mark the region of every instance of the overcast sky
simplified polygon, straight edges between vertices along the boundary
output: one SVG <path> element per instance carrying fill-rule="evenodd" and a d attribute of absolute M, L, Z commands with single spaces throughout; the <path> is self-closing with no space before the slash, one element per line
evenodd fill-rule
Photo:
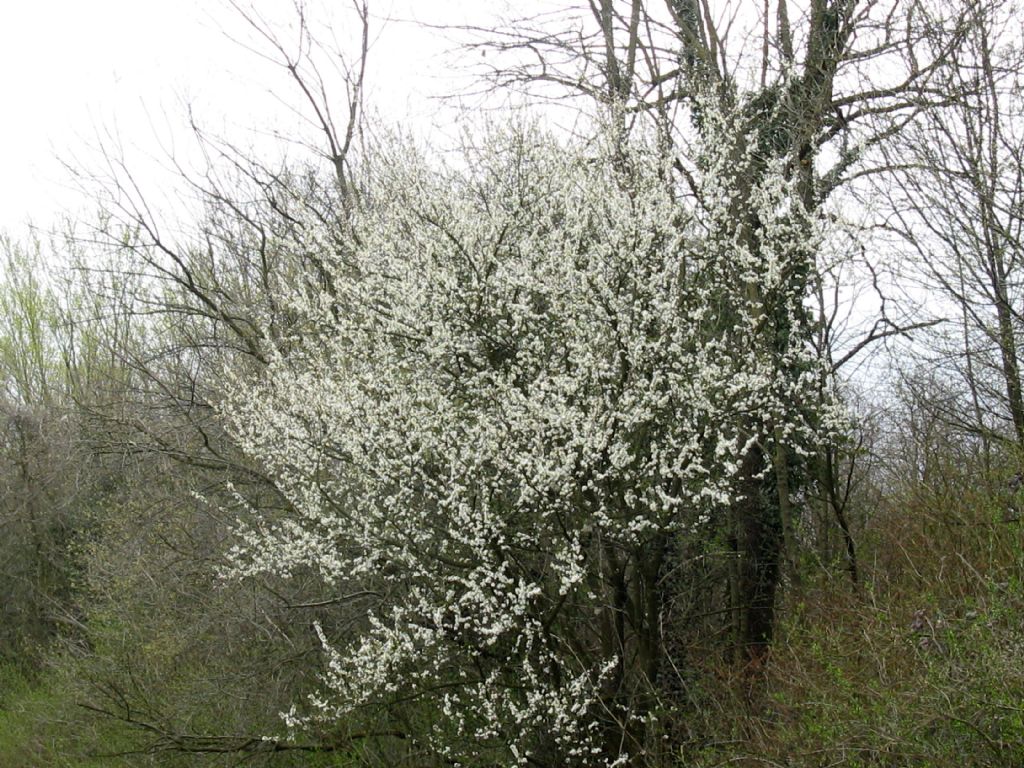
<path fill-rule="evenodd" d="M 295 119 L 273 94 L 292 96 L 284 75 L 227 36 L 246 39 L 245 24 L 220 0 L 2 0 L 0 12 L 0 55 L 3 119 L 0 123 L 0 228 L 17 235 L 28 220 L 46 228 L 64 211 L 83 213 L 89 205 L 69 182 L 63 163 L 89 168 L 97 163 L 96 144 L 119 144 L 150 180 L 158 178 L 154 165 L 170 150 L 180 153 L 187 142 L 186 115 L 191 107 L 203 126 L 246 142 L 264 129 L 286 130 Z M 483 23 L 507 7 L 505 0 L 379 0 L 370 4 L 374 16 L 368 100 L 388 118 L 424 131 L 451 118 L 430 99 L 458 88 L 448 76 L 443 53 L 452 47 L 451 41 L 406 19 L 438 23 Z M 341 0 L 309 0 L 310 14 L 325 28 L 330 25 L 342 48 L 352 27 L 334 9 L 348 6 Z M 251 0 L 260 13 L 284 26 L 294 21 L 293 0 Z"/>

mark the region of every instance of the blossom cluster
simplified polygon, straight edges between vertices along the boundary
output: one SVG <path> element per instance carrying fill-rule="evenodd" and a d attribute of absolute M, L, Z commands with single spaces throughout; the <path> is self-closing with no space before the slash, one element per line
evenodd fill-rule
<path fill-rule="evenodd" d="M 748 196 L 759 224 L 756 240 L 737 227 L 728 147 L 706 149 L 700 206 L 683 196 L 671 173 L 671 160 L 644 146 L 568 147 L 527 129 L 491 137 L 458 167 L 437 167 L 406 147 L 377 160 L 359 198 L 346 248 L 322 257 L 330 276 L 317 291 L 282 277 L 278 305 L 302 332 L 267 349 L 268 367 L 258 372 L 228 372 L 223 412 L 236 441 L 274 480 L 294 511 L 289 517 L 239 527 L 232 575 L 315 573 L 335 591 L 368 590 L 375 596 L 364 619 L 335 630 L 318 627 L 325 660 L 321 688 L 288 716 L 294 727 L 337 720 L 410 702 L 426 704 L 437 720 L 430 735 L 437 750 L 462 764 L 497 754 L 504 763 L 526 765 L 533 755 L 558 764 L 598 765 L 626 759 L 607 747 L 608 694 L 624 660 L 597 619 L 608 591 L 608 562 L 624 551 L 638 556 L 666 536 L 688 536 L 722 513 L 735 498 L 735 476 L 751 443 L 784 439 L 796 452 L 809 451 L 816 441 L 818 365 L 807 344 L 800 272 L 820 233 L 796 201 L 781 167 L 767 169 Z"/>

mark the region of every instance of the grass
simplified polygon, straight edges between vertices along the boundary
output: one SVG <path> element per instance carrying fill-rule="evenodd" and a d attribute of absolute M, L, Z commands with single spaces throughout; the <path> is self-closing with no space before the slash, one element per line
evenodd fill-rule
<path fill-rule="evenodd" d="M 98 768 L 112 765 L 112 761 L 86 756 L 82 751 L 82 735 L 73 723 L 65 695 L 55 677 L 43 675 L 29 675 L 12 663 L 0 663 L 0 754 L 4 768 Z"/>

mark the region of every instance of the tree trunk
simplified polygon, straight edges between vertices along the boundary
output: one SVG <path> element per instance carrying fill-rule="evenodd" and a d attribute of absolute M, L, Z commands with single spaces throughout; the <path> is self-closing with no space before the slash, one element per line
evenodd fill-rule
<path fill-rule="evenodd" d="M 737 522 L 740 566 L 739 591 L 741 622 L 741 638 L 743 657 L 752 668 L 759 667 L 767 657 L 774 631 L 775 601 L 780 577 L 783 536 L 778 504 L 765 490 L 762 477 L 767 459 L 759 446 L 753 446 L 745 454 L 741 468 L 739 488 L 741 495 L 734 508 Z"/>

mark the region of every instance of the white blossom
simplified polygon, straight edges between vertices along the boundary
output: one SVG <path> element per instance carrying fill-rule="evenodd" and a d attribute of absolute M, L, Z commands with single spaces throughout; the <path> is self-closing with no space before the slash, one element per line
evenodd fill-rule
<path fill-rule="evenodd" d="M 271 363 L 260 375 L 231 374 L 223 409 L 235 439 L 274 480 L 295 511 L 288 519 L 240 529 L 232 557 L 234 577 L 310 569 L 336 588 L 373 582 L 380 597 L 357 630 L 333 636 L 317 625 L 325 660 L 320 691 L 284 717 L 294 727 L 342 718 L 401 699 L 433 702 L 437 750 L 461 761 L 498 748 L 512 764 L 525 765 L 533 749 L 555 750 L 568 765 L 622 764 L 626 757 L 601 752 L 601 689 L 620 661 L 589 642 L 581 607 L 599 602 L 604 554 L 610 546 L 638 551 L 666 534 L 684 536 L 713 520 L 735 498 L 734 479 L 750 440 L 769 440 L 778 426 L 793 447 L 803 450 L 817 441 L 817 361 L 802 340 L 803 296 L 789 286 L 792 273 L 823 233 L 796 202 L 781 166 L 768 171 L 751 197 L 763 226 L 756 251 L 736 235 L 730 146 L 705 147 L 702 208 L 682 199 L 660 155 L 639 145 L 622 161 L 611 151 L 565 147 L 527 130 L 493 138 L 460 169 L 437 168 L 402 149 L 391 162 L 379 161 L 356 214 L 352 253 L 325 257 L 332 289 L 312 293 L 282 280 L 280 303 L 306 332 L 267 353 Z M 784 326 L 793 337 L 773 346 L 764 339 Z M 322 222 L 307 221 L 310 241 L 323 242 Z"/>

